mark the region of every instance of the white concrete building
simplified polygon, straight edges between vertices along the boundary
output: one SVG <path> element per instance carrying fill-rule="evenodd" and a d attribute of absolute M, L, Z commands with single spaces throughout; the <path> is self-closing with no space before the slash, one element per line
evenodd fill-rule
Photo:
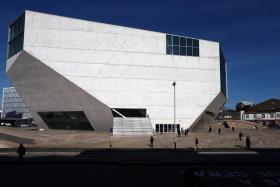
<path fill-rule="evenodd" d="M 71 129 L 105 131 L 114 126 L 114 132 L 125 131 L 137 134 L 135 129 L 150 123 L 155 130 L 164 132 L 173 131 L 174 109 L 174 92 L 172 82 L 176 81 L 176 123 L 185 128 L 203 125 L 207 121 L 216 115 L 227 99 L 227 83 L 226 66 L 220 44 L 216 42 L 150 31 L 88 21 L 52 15 L 30 11 L 26 12 L 14 22 L 10 26 L 8 57 L 6 70 L 15 87 L 30 111 L 37 124 L 45 129 Z M 135 125 L 134 129 L 124 129 L 119 125 L 128 122 Z"/>

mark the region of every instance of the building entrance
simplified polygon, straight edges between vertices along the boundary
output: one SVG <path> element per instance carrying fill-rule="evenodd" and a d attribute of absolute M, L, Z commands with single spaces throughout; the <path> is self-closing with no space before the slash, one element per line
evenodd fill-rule
<path fill-rule="evenodd" d="M 159 133 L 167 133 L 174 132 L 174 124 L 156 124 L 156 132 Z M 176 128 L 179 129 L 180 129 L 180 124 L 176 124 Z"/>

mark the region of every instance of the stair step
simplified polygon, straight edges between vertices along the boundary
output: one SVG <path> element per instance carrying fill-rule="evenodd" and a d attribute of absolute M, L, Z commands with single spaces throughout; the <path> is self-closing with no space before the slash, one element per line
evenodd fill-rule
<path fill-rule="evenodd" d="M 113 135 L 122 136 L 131 136 L 142 135 L 140 136 L 147 135 L 153 135 L 153 129 L 149 118 L 114 118 L 113 121 L 114 125 L 113 130 Z"/>

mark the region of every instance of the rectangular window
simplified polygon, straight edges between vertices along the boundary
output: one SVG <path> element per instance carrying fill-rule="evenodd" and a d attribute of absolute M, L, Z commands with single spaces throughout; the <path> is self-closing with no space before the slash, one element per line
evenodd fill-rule
<path fill-rule="evenodd" d="M 265 114 L 262 114 L 262 118 L 264 119 L 265 118 Z"/>
<path fill-rule="evenodd" d="M 23 15 L 19 17 L 16 21 L 11 24 L 9 28 L 9 32 L 8 49 L 8 58 L 9 58 L 17 53 L 23 49 L 24 35 L 24 28 L 25 16 L 23 13 Z"/>
<path fill-rule="evenodd" d="M 274 114 L 270 114 L 270 118 L 274 118 Z"/>
<path fill-rule="evenodd" d="M 191 47 L 187 47 L 187 56 L 192 56 L 193 54 L 193 50 L 192 52 L 193 48 Z"/>
<path fill-rule="evenodd" d="M 159 129 L 159 124 L 156 124 L 156 132 L 160 132 Z"/>
<path fill-rule="evenodd" d="M 193 46 L 192 42 L 194 41 L 190 38 L 187 38 L 187 46 L 193 47 L 191 46 Z"/>
<path fill-rule="evenodd" d="M 168 132 L 171 132 L 171 124 L 168 124 Z"/>
<path fill-rule="evenodd" d="M 167 124 L 164 124 L 164 132 L 167 132 Z"/>
<path fill-rule="evenodd" d="M 163 124 L 160 124 L 160 131 L 162 134 L 163 130 Z"/>
<path fill-rule="evenodd" d="M 180 46 L 186 46 L 186 38 L 182 37 L 180 37 Z"/>
<path fill-rule="evenodd" d="M 179 46 L 173 46 L 173 54 L 175 55 L 179 55 Z"/>
<path fill-rule="evenodd" d="M 94 130 L 91 126 L 86 116 L 83 111 L 61 111 L 57 112 L 38 112 L 39 115 L 47 125 L 50 129 L 67 130 L 83 130 L 92 131 Z"/>
<path fill-rule="evenodd" d="M 180 47 L 180 55 L 182 56 L 186 56 L 186 47 Z"/>
<path fill-rule="evenodd" d="M 193 56 L 199 56 L 199 48 L 193 48 Z"/>
<path fill-rule="evenodd" d="M 200 55 L 199 50 L 199 40 L 190 38 L 182 37 L 171 35 L 166 35 L 166 54 L 171 55 L 189 56 L 193 56 L 197 57 Z"/>
<path fill-rule="evenodd" d="M 199 45 L 199 40 L 195 39 L 193 39 L 193 47 L 197 47 L 198 49 Z"/>
<path fill-rule="evenodd" d="M 166 51 L 167 54 L 172 54 L 172 46 L 167 46 Z"/>
<path fill-rule="evenodd" d="M 172 45 L 176 45 L 179 46 L 179 37 L 177 36 L 173 36 L 173 41 Z"/>
<path fill-rule="evenodd" d="M 166 35 L 166 45 L 172 45 L 172 35 Z"/>

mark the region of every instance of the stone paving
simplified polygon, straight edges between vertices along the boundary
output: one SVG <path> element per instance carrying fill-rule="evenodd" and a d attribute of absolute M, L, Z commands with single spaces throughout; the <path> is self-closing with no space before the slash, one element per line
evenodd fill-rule
<path fill-rule="evenodd" d="M 258 125 L 258 130 L 253 130 L 254 124 L 242 122 L 228 122 L 230 127 L 235 127 L 235 133 L 229 128 L 224 128 L 221 124 L 221 122 L 216 122 L 211 124 L 212 132 L 208 134 L 208 129 L 190 132 L 188 136 L 176 137 L 177 148 L 194 148 L 195 144 L 194 141 L 196 136 L 199 142 L 198 147 L 201 148 L 237 148 L 244 147 L 245 143 L 245 139 L 247 135 L 250 135 L 252 148 L 280 148 L 280 130 L 274 129 L 268 129 L 265 127 Z M 0 132 L 26 138 L 30 138 L 34 140 L 33 144 L 24 145 L 27 147 L 60 147 L 67 148 L 110 148 L 110 138 L 111 140 L 112 148 L 150 148 L 149 142 L 150 137 L 146 136 L 126 137 L 128 136 L 112 136 L 110 137 L 108 133 L 72 131 L 35 131 L 6 127 L 0 127 Z M 154 148 L 174 148 L 174 133 L 167 133 L 163 134 L 156 134 L 154 144 Z M 15 148 L 19 144 L 0 139 L 0 148 Z M 238 134 L 240 131 L 244 134 L 242 141 L 238 140 Z M 221 128 L 221 135 L 218 134 L 218 128 Z"/>

